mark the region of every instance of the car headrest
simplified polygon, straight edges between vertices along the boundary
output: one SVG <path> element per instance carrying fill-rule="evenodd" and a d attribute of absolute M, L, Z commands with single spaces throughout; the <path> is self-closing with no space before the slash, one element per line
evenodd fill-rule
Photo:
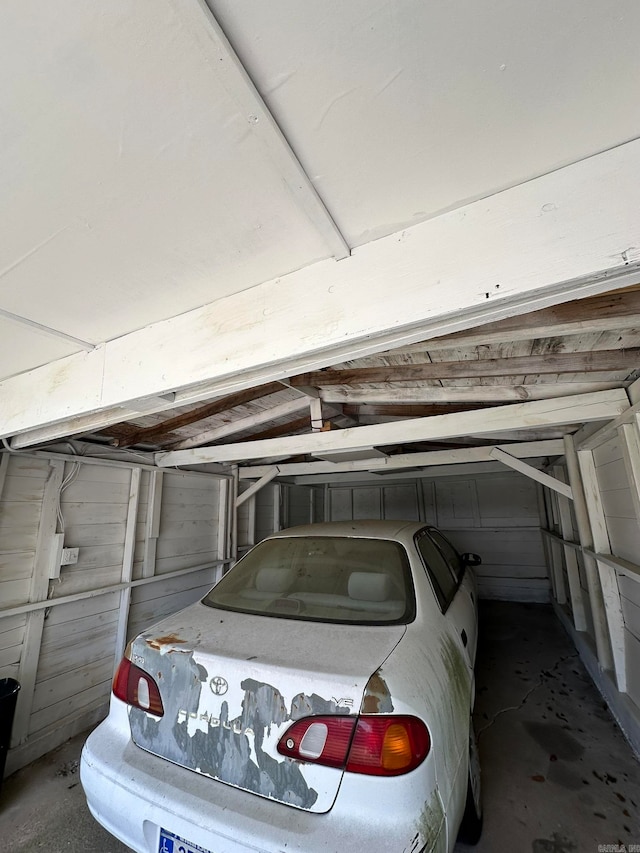
<path fill-rule="evenodd" d="M 348 593 L 350 598 L 366 601 L 382 602 L 388 599 L 392 589 L 391 577 L 386 573 L 364 572 L 354 572 L 349 576 L 348 587 Z"/>
<path fill-rule="evenodd" d="M 294 580 L 294 573 L 292 569 L 284 568 L 268 568 L 266 567 L 259 570 L 256 576 L 255 586 L 257 590 L 263 592 L 280 593 L 285 592 L 291 588 Z"/>

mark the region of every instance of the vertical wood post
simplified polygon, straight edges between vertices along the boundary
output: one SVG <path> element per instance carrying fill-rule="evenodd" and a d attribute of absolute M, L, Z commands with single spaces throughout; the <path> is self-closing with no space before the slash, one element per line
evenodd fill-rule
<path fill-rule="evenodd" d="M 548 516 L 546 502 L 546 490 L 540 483 L 536 483 L 536 490 L 540 527 L 544 530 L 550 530 L 551 527 Z M 551 547 L 550 540 L 545 536 L 541 536 L 545 562 L 552 587 L 552 591 L 555 597 L 555 591 L 553 588 L 553 573 Z"/>
<path fill-rule="evenodd" d="M 273 529 L 275 533 L 281 529 L 281 525 L 280 504 L 282 492 L 282 487 L 277 483 L 273 486 L 274 492 L 274 498 L 273 521 Z"/>
<path fill-rule="evenodd" d="M 230 482 L 228 478 L 219 480 L 218 528 L 217 549 L 217 558 L 220 560 L 226 560 L 229 556 L 230 551 L 229 534 L 229 502 Z M 223 566 L 222 573 L 226 570 L 226 566 Z"/>
<path fill-rule="evenodd" d="M 238 465 L 232 465 L 232 489 L 230 497 L 231 511 L 232 512 L 231 521 L 230 557 L 234 565 L 237 560 L 238 556 L 238 511 L 237 502 L 239 491 L 239 476 Z"/>
<path fill-rule="evenodd" d="M 163 471 L 150 471 L 146 527 L 142 573 L 142 577 L 152 577 L 155 572 L 155 567 L 157 547 L 157 542 L 160 532 L 160 522 L 162 501 Z"/>
<path fill-rule="evenodd" d="M 626 693 L 626 651 L 624 623 L 616 572 L 614 568 L 600 561 L 596 561 L 598 569 L 611 645 L 611 649 L 618 690 Z M 592 450 L 578 451 L 578 460 L 583 484 L 587 510 L 591 526 L 593 541 L 593 550 L 602 554 L 610 554 L 611 551 Z"/>
<path fill-rule="evenodd" d="M 29 603 L 46 600 L 48 596 L 52 562 L 57 552 L 55 537 L 57 525 L 57 510 L 64 473 L 64 461 L 49 461 L 50 470 L 45 487 L 39 525 L 33 571 L 28 599 Z M 36 682 L 45 615 L 44 608 L 27 614 L 26 624 L 18 673 L 18 680 L 22 686 L 18 696 L 15 720 L 13 726 L 11 746 L 17 746 L 27 741 Z"/>
<path fill-rule="evenodd" d="M 255 494 L 248 500 L 247 537 L 247 544 L 251 546 L 255 545 L 256 541 L 256 508 L 257 494 Z"/>
<path fill-rule="evenodd" d="M 309 491 L 309 522 L 312 523 L 314 522 L 315 515 L 316 495 L 315 488 L 311 487 Z"/>
<path fill-rule="evenodd" d="M 551 541 L 551 549 L 554 578 L 555 597 L 558 604 L 563 605 L 567 604 L 567 597 L 564 573 L 564 548 L 556 541 Z"/>
<path fill-rule="evenodd" d="M 548 566 L 553 598 L 560 604 L 565 604 L 567 599 L 563 571 L 562 556 L 560 552 L 560 547 L 556 541 L 545 537 L 544 546 Z M 557 502 L 556 504 L 557 494 L 548 487 L 543 489 L 542 499 L 549 528 L 554 532 L 558 532 L 559 528 Z"/>
<path fill-rule="evenodd" d="M 564 552 L 574 625 L 577 631 L 585 631 L 587 627 L 586 616 L 577 555 L 576 551 L 570 546 L 564 545 Z M 572 541 L 574 537 L 569 499 L 562 494 L 557 496 L 560 521 L 560 528 L 563 539 Z M 559 479 L 564 479 L 564 473 L 561 465 L 554 468 L 554 475 Z"/>
<path fill-rule="evenodd" d="M 0 501 L 2 498 L 3 490 L 8 470 L 10 458 L 10 452 L 4 452 L 0 454 Z"/>
<path fill-rule="evenodd" d="M 551 551 L 555 580 L 555 594 L 557 602 L 562 605 L 566 604 L 567 598 L 564 577 L 563 550 L 557 541 L 552 541 L 550 551 Z M 554 529 L 559 532 L 561 528 L 559 506 L 559 499 L 560 495 L 555 491 L 549 490 L 549 498 L 553 517 Z"/>
<path fill-rule="evenodd" d="M 117 667 L 125 650 L 131 595 L 131 585 L 136 535 L 137 516 L 139 497 L 141 472 L 141 468 L 132 468 L 131 475 L 128 506 L 125 531 L 123 559 L 121 577 L 121 582 L 129 585 L 120 591 L 120 601 L 114 653 L 114 671 Z"/>
<path fill-rule="evenodd" d="M 311 428 L 311 432 L 318 432 L 322 431 L 323 427 L 322 401 L 318 398 L 311 398 L 309 401 Z"/>
<path fill-rule="evenodd" d="M 590 602 L 591 613 L 594 626 L 594 635 L 598 660 L 603 669 L 613 669 L 613 658 L 609 639 L 604 602 L 598 574 L 598 568 L 594 559 L 588 555 L 584 553 L 584 563 Z M 593 549 L 593 542 L 590 521 L 583 488 L 582 479 L 577 453 L 572 436 L 568 435 L 564 438 L 568 477 L 574 497 L 574 507 L 580 540 L 583 547 Z"/>
<path fill-rule="evenodd" d="M 638 428 L 637 423 L 624 424 L 619 427 L 618 432 L 620 438 L 625 470 L 629 481 L 630 491 L 636 517 L 640 525 L 640 441 L 638 435 Z"/>

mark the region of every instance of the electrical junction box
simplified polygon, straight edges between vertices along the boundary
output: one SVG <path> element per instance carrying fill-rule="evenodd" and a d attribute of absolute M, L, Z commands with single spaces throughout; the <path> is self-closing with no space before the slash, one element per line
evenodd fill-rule
<path fill-rule="evenodd" d="M 56 579 L 60 577 L 60 570 L 62 565 L 68 565 L 77 563 L 79 555 L 79 548 L 64 548 L 64 533 L 54 533 L 52 539 L 51 550 L 49 560 L 49 579 Z"/>
<path fill-rule="evenodd" d="M 62 551 L 61 560 L 61 565 L 70 565 L 78 563 L 79 553 L 79 547 L 63 547 Z"/>

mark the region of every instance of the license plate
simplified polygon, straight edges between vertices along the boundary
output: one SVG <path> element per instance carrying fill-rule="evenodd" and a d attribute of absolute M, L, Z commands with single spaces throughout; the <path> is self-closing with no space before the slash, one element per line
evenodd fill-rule
<path fill-rule="evenodd" d="M 200 846 L 178 836 L 162 828 L 161 827 L 158 848 L 158 853 L 211 853 L 211 851 L 206 850 Z"/>

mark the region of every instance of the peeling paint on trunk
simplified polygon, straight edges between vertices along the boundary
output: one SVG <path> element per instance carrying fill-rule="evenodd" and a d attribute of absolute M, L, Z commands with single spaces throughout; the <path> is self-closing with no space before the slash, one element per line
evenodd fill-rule
<path fill-rule="evenodd" d="M 130 724 L 133 740 L 138 746 L 187 768 L 248 791 L 305 809 L 311 809 L 319 795 L 305 780 L 301 763 L 284 757 L 276 758 L 265 749 L 265 740 L 287 723 L 313 714 L 346 714 L 350 709 L 338 705 L 335 699 L 301 693 L 293 697 L 289 709 L 281 692 L 273 685 L 248 678 L 239 683 L 244 695 L 239 713 L 232 717 L 228 700 L 222 700 L 217 716 L 202 710 L 202 690 L 209 680 L 208 671 L 193 659 L 193 651 L 169 649 L 159 640 L 151 642 L 143 636 L 134 641 L 133 653 L 145 657 L 145 668 L 155 673 L 160 682 L 170 686 L 163 691 L 164 716 L 159 718 L 139 709 L 131 708 Z M 171 651 L 181 651 L 179 665 L 172 656 Z"/>
<path fill-rule="evenodd" d="M 199 604 L 150 628 L 131 642 L 129 658 L 156 679 L 165 710 L 162 718 L 140 709 L 128 708 L 132 741 L 141 748 L 189 770 L 252 793 L 318 814 L 330 811 L 339 793 L 343 770 L 279 754 L 277 744 L 292 723 L 312 715 L 343 715 L 359 713 L 366 682 L 388 657 L 406 632 L 406 626 L 360 627 L 356 644 L 349 627 L 315 623 L 311 632 L 308 624 L 227 612 L 220 619 L 212 609 Z M 212 798 L 217 795 L 212 781 Z M 343 654 L 348 641 L 349 655 Z"/>
<path fill-rule="evenodd" d="M 381 668 L 369 678 L 369 680 L 365 689 L 362 706 L 362 713 L 369 714 L 386 714 L 394 712 L 394 708 L 389 689 L 381 674 Z"/>
<path fill-rule="evenodd" d="M 181 639 L 174 634 L 149 639 L 145 639 L 148 646 L 156 650 L 161 650 L 165 646 L 179 644 L 183 644 L 188 641 Z M 173 649 L 168 651 L 174 651 Z"/>

